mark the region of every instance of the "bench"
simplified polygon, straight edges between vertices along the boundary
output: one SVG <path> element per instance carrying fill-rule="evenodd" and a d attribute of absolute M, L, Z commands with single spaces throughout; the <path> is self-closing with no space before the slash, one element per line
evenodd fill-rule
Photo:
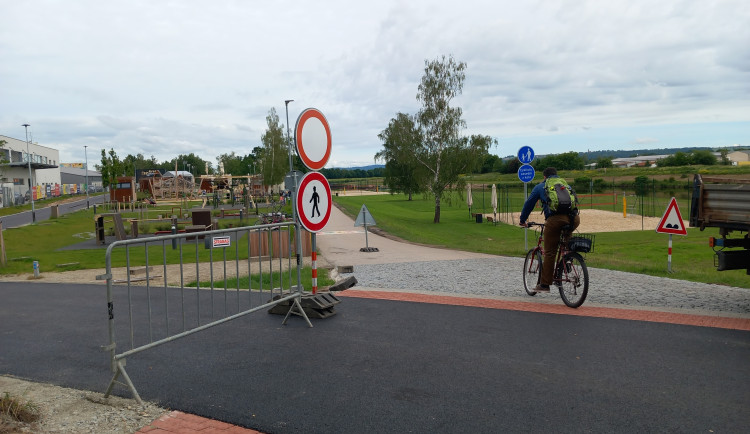
<path fill-rule="evenodd" d="M 163 277 L 161 274 L 151 274 L 154 269 L 153 265 L 148 267 L 141 267 L 129 268 L 128 272 L 131 277 L 130 279 L 119 279 L 113 280 L 113 283 L 127 283 L 128 281 L 132 283 L 142 281 Z M 145 276 L 148 271 L 148 278 Z"/>

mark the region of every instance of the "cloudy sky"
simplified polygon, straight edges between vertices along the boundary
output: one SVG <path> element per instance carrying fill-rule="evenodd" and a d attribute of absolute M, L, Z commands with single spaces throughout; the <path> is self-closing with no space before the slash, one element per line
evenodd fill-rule
<path fill-rule="evenodd" d="M 398 112 L 417 113 L 416 93 L 426 62 L 448 54 L 468 64 L 463 94 L 453 102 L 462 108 L 467 127 L 463 134 L 486 134 L 500 142 L 491 152 L 500 156 L 514 155 L 522 145 L 531 145 L 538 154 L 606 149 L 629 149 L 750 144 L 750 8 L 745 0 L 644 0 L 550 0 L 354 1 L 324 0 L 314 1 L 188 0 L 178 1 L 0 0 L 0 134 L 24 140 L 23 123 L 29 123 L 34 142 L 59 149 L 61 162 L 83 162 L 85 145 L 91 165 L 99 159 L 100 150 L 113 148 L 121 158 L 139 153 L 163 161 L 191 152 L 212 163 L 222 153 L 250 154 L 266 128 L 265 116 L 274 107 L 286 125 L 284 101 L 290 98 L 289 119 L 293 128 L 300 111 L 312 106 L 324 113 L 332 129 L 333 147 L 328 167 L 370 165 L 381 147 L 377 135 Z"/>

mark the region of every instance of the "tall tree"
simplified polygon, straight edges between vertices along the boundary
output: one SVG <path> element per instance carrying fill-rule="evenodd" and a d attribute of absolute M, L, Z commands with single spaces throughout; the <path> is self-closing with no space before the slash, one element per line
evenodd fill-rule
<path fill-rule="evenodd" d="M 441 198 L 446 188 L 460 179 L 459 175 L 467 171 L 471 171 L 481 164 L 481 155 L 486 153 L 494 139 L 483 136 L 474 136 L 470 138 L 462 138 L 459 133 L 465 127 L 461 107 L 451 107 L 451 101 L 462 92 L 466 66 L 465 62 L 458 62 L 451 56 L 447 58 L 443 57 L 433 61 L 425 61 L 424 75 L 418 88 L 417 99 L 422 105 L 416 116 L 423 138 L 420 149 L 414 156 L 430 173 L 431 179 L 427 187 L 435 199 L 434 223 L 439 223 Z"/>
<path fill-rule="evenodd" d="M 268 127 L 261 137 L 263 145 L 262 173 L 265 185 L 275 185 L 281 183 L 289 169 L 288 156 L 288 148 L 285 137 L 283 124 L 279 124 L 279 117 L 276 112 L 275 108 L 271 108 L 268 113 L 266 119 Z"/>
<path fill-rule="evenodd" d="M 125 166 L 119 158 L 112 147 L 108 152 L 104 149 L 101 150 L 101 166 L 95 166 L 102 176 L 103 187 L 106 187 L 110 185 L 116 184 L 116 178 L 119 176 L 125 176 Z"/>
<path fill-rule="evenodd" d="M 378 135 L 383 144 L 384 149 L 375 155 L 375 160 L 382 160 L 386 163 L 385 167 L 384 182 L 392 192 L 400 192 L 408 195 L 408 200 L 412 200 L 412 195 L 424 191 L 428 173 L 423 165 L 414 158 L 415 154 L 419 152 L 422 139 L 421 134 L 412 116 L 399 112 L 390 122 L 387 128 Z"/>

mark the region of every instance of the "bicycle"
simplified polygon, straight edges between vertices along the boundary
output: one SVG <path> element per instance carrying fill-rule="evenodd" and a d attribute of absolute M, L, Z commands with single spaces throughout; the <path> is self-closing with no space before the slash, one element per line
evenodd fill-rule
<path fill-rule="evenodd" d="M 579 308 L 586 299 L 589 286 L 589 274 L 584 258 L 581 254 L 593 251 L 594 239 L 594 234 L 573 234 L 569 225 L 565 225 L 562 231 L 557 253 L 555 257 L 555 268 L 553 276 L 553 285 L 558 286 L 563 303 L 572 308 Z M 544 223 L 528 222 L 528 227 L 536 226 L 540 227 L 537 246 L 527 252 L 524 263 L 523 276 L 523 281 L 526 292 L 531 296 L 537 295 L 534 289 L 540 282 L 542 261 L 544 254 L 543 243 Z"/>

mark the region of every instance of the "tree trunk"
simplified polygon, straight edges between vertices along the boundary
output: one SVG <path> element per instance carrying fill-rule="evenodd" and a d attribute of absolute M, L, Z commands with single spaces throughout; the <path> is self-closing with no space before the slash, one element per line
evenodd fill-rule
<path fill-rule="evenodd" d="M 440 221 L 440 197 L 436 193 L 435 198 L 435 211 L 433 223 L 439 223 Z"/>

